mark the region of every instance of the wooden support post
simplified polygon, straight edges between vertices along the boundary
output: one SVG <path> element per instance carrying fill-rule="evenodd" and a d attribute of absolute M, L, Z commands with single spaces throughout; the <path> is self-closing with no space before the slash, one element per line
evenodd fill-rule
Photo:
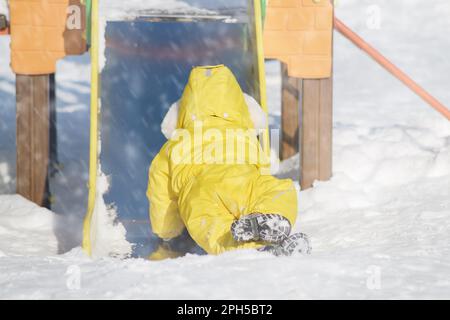
<path fill-rule="evenodd" d="M 302 87 L 302 83 L 301 79 L 288 76 L 287 64 L 281 62 L 282 70 L 282 105 L 281 120 L 282 132 L 281 136 L 280 159 L 283 160 L 290 158 L 299 152 L 299 122 L 300 98 Z"/>
<path fill-rule="evenodd" d="M 315 180 L 327 180 L 331 177 L 332 171 L 332 78 L 326 79 L 301 79 L 288 76 L 286 65 L 282 63 L 282 116 L 281 120 L 282 130 L 282 140 L 280 154 L 282 160 L 286 159 L 294 155 L 300 151 L 300 182 L 302 189 L 310 188 Z"/>
<path fill-rule="evenodd" d="M 301 5 L 292 0 L 282 10 L 273 4 L 266 26 L 266 54 L 268 58 L 276 58 L 288 62 L 291 74 L 302 78 L 293 78 L 288 76 L 286 66 L 282 66 L 282 136 L 280 158 L 284 160 L 298 152 L 300 153 L 300 183 L 303 190 L 312 187 L 315 180 L 328 180 L 332 173 L 332 73 L 333 45 L 333 6 L 325 2 L 329 1 L 333 4 L 333 0 L 319 1 L 303 1 Z M 298 29 L 290 29 L 284 21 L 288 18 L 295 20 L 299 10 L 303 10 L 302 14 L 309 18 L 305 20 L 317 22 L 312 24 L 298 25 Z M 292 47 L 291 39 L 301 39 L 302 46 Z M 314 11 L 309 10 L 315 5 Z"/>
<path fill-rule="evenodd" d="M 47 182 L 49 158 L 50 146 L 50 112 L 54 90 L 54 74 L 49 75 L 17 75 L 16 80 L 17 128 L 17 193 L 41 206 L 46 205 L 47 191 Z"/>
<path fill-rule="evenodd" d="M 301 120 L 300 163 L 300 183 L 302 189 L 310 188 L 315 180 L 328 180 L 332 174 L 332 78 L 326 79 L 303 79 Z"/>

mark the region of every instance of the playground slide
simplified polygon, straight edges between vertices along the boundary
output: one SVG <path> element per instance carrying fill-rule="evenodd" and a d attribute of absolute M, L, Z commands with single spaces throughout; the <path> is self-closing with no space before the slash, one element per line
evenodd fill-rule
<path fill-rule="evenodd" d="M 129 14 L 122 19 L 117 17 L 99 25 L 93 20 L 92 50 L 93 68 L 97 68 L 96 61 L 104 61 L 97 83 L 93 72 L 93 93 L 98 86 L 99 96 L 92 100 L 94 110 L 91 114 L 91 135 L 90 196 L 88 209 L 84 224 L 83 247 L 90 254 L 96 256 L 97 247 L 105 248 L 105 244 L 100 244 L 98 234 L 103 226 L 93 222 L 99 221 L 96 202 L 99 198 L 96 180 L 102 173 L 108 177 L 109 188 L 102 196 L 106 206 L 125 228 L 127 241 L 134 244 L 133 256 L 147 256 L 157 247 L 158 241 L 152 233 L 148 215 L 148 201 L 145 194 L 147 185 L 149 164 L 166 140 L 160 130 L 160 125 L 165 114 L 172 103 L 180 98 L 192 66 L 226 64 L 236 76 L 243 90 L 260 100 L 265 93 L 261 91 L 260 78 L 264 73 L 260 39 L 255 31 L 262 26 L 256 24 L 254 2 L 257 8 L 256 16 L 260 16 L 260 1 L 235 0 L 227 1 L 204 2 L 207 14 L 180 15 L 175 12 L 155 12 L 148 8 L 141 8 L 132 19 Z M 104 46 L 97 47 L 96 36 L 104 35 Z M 93 1 L 93 19 L 96 19 L 97 4 Z M 95 109 L 97 101 L 99 110 L 97 122 Z M 107 16 L 100 11 L 99 16 Z M 196 5 L 203 2 L 195 1 Z"/>

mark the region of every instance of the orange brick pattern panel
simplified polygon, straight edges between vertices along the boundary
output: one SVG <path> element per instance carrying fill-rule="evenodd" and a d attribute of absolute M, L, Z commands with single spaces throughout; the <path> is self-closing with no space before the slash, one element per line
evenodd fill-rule
<path fill-rule="evenodd" d="M 288 76 L 309 79 L 327 78 L 331 76 L 332 60 L 333 7 L 330 0 L 269 0 L 268 4 L 266 20 L 264 30 L 264 35 L 265 57 L 270 58 L 279 59 L 288 65 Z"/>
<path fill-rule="evenodd" d="M 54 73 L 56 68 L 56 61 L 65 56 L 65 48 L 63 35 L 66 27 L 67 8 L 70 0 L 11 0 L 10 5 L 11 26 L 10 30 L 11 36 L 11 66 L 14 72 L 18 74 L 35 75 Z"/>

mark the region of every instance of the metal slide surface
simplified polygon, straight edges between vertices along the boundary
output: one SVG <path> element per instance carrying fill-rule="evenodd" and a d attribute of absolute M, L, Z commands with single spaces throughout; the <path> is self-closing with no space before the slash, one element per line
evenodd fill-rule
<path fill-rule="evenodd" d="M 186 3 L 215 12 L 201 15 L 195 13 L 182 16 L 182 12 L 158 12 L 152 9 L 142 10 L 131 20 L 129 16 L 121 20 L 116 18 L 112 21 L 106 21 L 105 29 L 99 32 L 105 36 L 105 51 L 98 54 L 105 57 L 105 64 L 100 75 L 100 113 L 99 117 L 100 153 L 99 161 L 102 172 L 110 178 L 110 189 L 104 196 L 106 204 L 115 206 L 120 220 L 127 230 L 127 240 L 136 244 L 134 256 L 147 256 L 158 245 L 157 238 L 152 233 L 148 216 L 149 205 L 146 196 L 148 169 L 152 160 L 166 140 L 160 130 L 160 125 L 171 104 L 180 98 L 193 66 L 225 64 L 232 70 L 244 91 L 259 99 L 258 65 L 253 6 L 253 0 L 212 1 L 191 0 Z M 79 193 L 71 202 L 69 189 L 59 187 L 64 179 L 67 186 L 80 185 L 85 188 L 89 160 L 85 153 L 88 142 L 83 133 L 81 160 L 77 158 L 77 150 L 65 150 L 65 161 L 57 174 L 50 178 L 50 188 L 55 202 L 54 207 L 63 213 L 78 212 L 80 203 L 86 206 L 87 192 Z M 58 125 L 57 145 L 61 150 L 67 126 Z M 64 173 L 69 170 L 80 170 L 78 175 Z M 79 126 L 84 133 L 88 132 L 88 126 Z M 87 111 L 84 119 L 90 119 Z"/>

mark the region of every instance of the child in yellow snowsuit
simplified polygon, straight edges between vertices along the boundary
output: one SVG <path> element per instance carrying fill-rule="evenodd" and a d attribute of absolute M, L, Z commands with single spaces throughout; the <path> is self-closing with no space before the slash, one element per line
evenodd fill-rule
<path fill-rule="evenodd" d="M 266 173 L 268 163 L 264 157 L 256 135 L 254 122 L 258 122 L 258 111 L 249 107 L 249 97 L 244 95 L 236 79 L 227 67 L 221 66 L 196 67 L 192 70 L 188 83 L 178 104 L 170 110 L 163 123 L 163 131 L 167 137 L 171 137 L 154 159 L 149 170 L 149 181 L 147 194 L 150 204 L 150 216 L 153 232 L 162 239 L 173 239 L 180 235 L 186 227 L 193 240 L 209 254 L 218 254 L 228 250 L 243 248 L 270 248 L 275 253 L 282 253 L 292 247 L 292 240 L 288 240 L 291 227 L 295 223 L 297 215 L 297 194 L 291 179 L 280 180 Z M 248 152 L 237 152 L 235 145 L 241 145 Z M 230 132 L 239 132 L 232 141 Z M 282 243 L 282 250 L 275 247 Z M 172 112 L 172 120 L 167 119 Z"/>

